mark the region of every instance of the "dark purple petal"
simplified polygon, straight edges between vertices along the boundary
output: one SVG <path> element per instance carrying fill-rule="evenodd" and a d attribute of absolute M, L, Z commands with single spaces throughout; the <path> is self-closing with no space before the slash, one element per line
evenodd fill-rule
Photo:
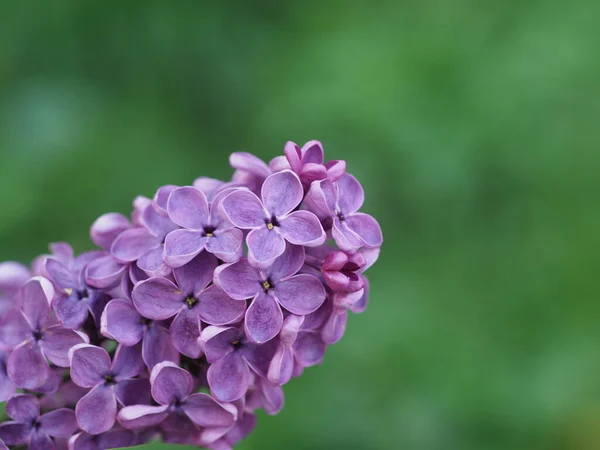
<path fill-rule="evenodd" d="M 57 325 L 47 329 L 44 334 L 44 339 L 39 342 L 45 356 L 54 364 L 60 367 L 69 367 L 69 360 L 68 353 L 71 348 L 76 345 L 84 342 L 83 336 L 72 330 L 63 328 Z"/>
<path fill-rule="evenodd" d="M 198 297 L 199 304 L 195 307 L 200 318 L 205 322 L 212 325 L 225 325 L 237 321 L 243 317 L 246 307 L 245 301 L 234 300 L 227 295 L 222 289 L 215 285 L 213 285 L 203 291 Z"/>
<path fill-rule="evenodd" d="M 236 300 L 245 300 L 254 297 L 261 289 L 261 278 L 256 269 L 252 267 L 247 259 L 242 259 L 237 262 L 230 264 L 219 266 L 214 274 L 214 282 L 218 285 L 232 298 Z"/>
<path fill-rule="evenodd" d="M 244 345 L 244 347 L 239 350 L 242 354 L 251 369 L 261 377 L 266 378 L 268 373 L 269 366 L 274 356 L 278 346 L 277 339 L 273 339 L 263 344 L 259 345 L 248 343 Z"/>
<path fill-rule="evenodd" d="M 262 292 L 257 295 L 257 296 L 252 302 L 246 312 L 245 319 L 245 330 L 249 339 L 256 343 L 264 343 L 275 337 L 281 329 L 283 321 L 283 315 L 281 309 L 273 296 Z"/>
<path fill-rule="evenodd" d="M 302 156 L 302 160 L 303 164 L 310 164 L 308 163 L 317 164 L 322 164 L 324 159 L 324 151 L 321 142 L 316 140 L 312 140 L 305 143 L 301 150 Z"/>
<path fill-rule="evenodd" d="M 2 344 L 8 348 L 13 348 L 31 337 L 32 333 L 31 327 L 21 311 L 17 309 L 12 309 L 0 316 L 0 344 Z"/>
<path fill-rule="evenodd" d="M 126 230 L 119 235 L 114 241 L 111 246 L 111 253 L 118 261 L 125 263 L 135 261 L 147 252 L 155 248 L 159 247 L 161 243 L 161 239 L 153 235 L 145 228 L 138 227 Z"/>
<path fill-rule="evenodd" d="M 286 215 L 296 208 L 300 203 L 304 195 L 302 185 L 297 175 L 290 170 L 286 170 L 271 175 L 264 181 L 261 191 L 262 200 L 265 207 L 270 214 L 278 217 Z"/>
<path fill-rule="evenodd" d="M 64 438 L 70 437 L 78 428 L 77 420 L 74 411 L 70 409 L 62 408 L 50 412 L 41 416 L 40 419 L 40 431 L 53 437 Z"/>
<path fill-rule="evenodd" d="M 111 386 L 99 385 L 94 388 L 77 403 L 75 411 L 79 427 L 84 431 L 90 434 L 94 435 L 102 433 L 111 429 L 114 424 L 117 412 L 117 404 L 115 395 Z"/>
<path fill-rule="evenodd" d="M 299 274 L 277 284 L 273 293 L 281 305 L 290 312 L 300 315 L 305 315 L 317 310 L 324 302 L 326 297 L 326 293 L 324 288 L 320 281 L 312 275 L 304 274 Z"/>
<path fill-rule="evenodd" d="M 101 322 L 101 333 L 105 336 L 115 340 L 122 344 L 131 346 L 136 344 L 141 341 L 143 334 L 143 329 L 142 318 L 138 312 L 129 301 L 122 299 L 114 299 L 108 303 L 102 315 Z"/>
<path fill-rule="evenodd" d="M 309 246 L 319 246 L 325 242 L 326 236 L 325 232 L 318 218 L 312 213 L 308 211 L 297 211 L 280 220 L 280 232 L 286 240 L 293 244 Z"/>
<path fill-rule="evenodd" d="M 50 313 L 50 304 L 54 295 L 54 289 L 51 283 L 46 279 L 42 277 L 34 277 L 21 287 L 17 295 L 22 298 L 21 308 L 25 317 L 28 321 L 33 329 L 43 329 Z"/>
<path fill-rule="evenodd" d="M 242 338 L 242 334 L 239 329 L 232 327 L 223 328 L 214 326 L 209 326 L 203 330 L 200 339 L 204 344 L 204 351 L 209 363 L 213 363 L 224 357 L 226 355 L 234 350 L 232 343 L 238 341 Z"/>
<path fill-rule="evenodd" d="M 119 381 L 132 378 L 138 375 L 142 372 L 144 365 L 141 353 L 141 345 L 129 346 L 125 346 L 122 344 L 118 346 L 114 356 L 111 368 L 111 372 L 115 377 L 117 381 Z"/>
<path fill-rule="evenodd" d="M 1 438 L 0 441 L 0 450 L 9 450 L 7 446 L 6 446 L 2 440 Z"/>
<path fill-rule="evenodd" d="M 118 416 L 119 423 L 126 429 L 139 429 L 145 427 L 150 427 L 155 426 L 163 422 L 168 415 L 169 405 L 159 406 L 136 405 L 124 407 L 119 413 Z"/>
<path fill-rule="evenodd" d="M 193 389 L 193 378 L 187 371 L 170 362 L 164 362 L 156 365 L 152 371 L 150 380 L 152 388 L 152 395 L 155 401 L 162 405 L 169 405 L 176 401 L 183 401 L 189 396 Z"/>
<path fill-rule="evenodd" d="M 91 286 L 101 289 L 111 288 L 117 285 L 121 279 L 128 266 L 117 261 L 111 256 L 106 256 L 97 259 L 90 263 L 86 269 L 86 282 Z"/>
<path fill-rule="evenodd" d="M 137 284 L 133 290 L 132 295 L 133 301 L 136 308 L 143 316 L 155 320 L 163 320 L 174 316 L 182 307 L 186 294 L 181 291 L 177 285 L 165 278 L 151 278 Z"/>
<path fill-rule="evenodd" d="M 257 421 L 256 415 L 248 412 L 245 412 L 243 416 L 238 419 L 234 427 L 227 433 L 226 440 L 229 444 L 233 446 L 247 437 L 254 429 L 256 425 Z"/>
<path fill-rule="evenodd" d="M 229 427 L 234 424 L 237 414 L 236 408 L 232 405 L 222 405 L 217 402 L 209 395 L 203 393 L 199 393 L 190 396 L 185 402 L 183 406 L 183 410 L 188 417 L 195 423 L 203 427 Z"/>
<path fill-rule="evenodd" d="M 304 263 L 305 259 L 305 254 L 304 247 L 290 244 L 287 244 L 285 252 L 281 255 L 267 271 L 268 274 L 271 281 L 276 282 L 282 279 L 296 274 L 300 269 Z"/>
<path fill-rule="evenodd" d="M 200 336 L 200 319 L 196 310 L 185 307 L 176 316 L 172 323 L 170 328 L 173 345 L 179 352 L 191 358 L 195 359 L 201 356 L 202 350 L 198 340 Z"/>
<path fill-rule="evenodd" d="M 89 301 L 79 300 L 76 293 L 72 293 L 70 296 L 62 295 L 55 298 L 53 302 L 53 308 L 57 318 L 64 327 L 74 329 L 79 328 L 84 323 L 88 316 L 89 311 L 88 307 Z"/>
<path fill-rule="evenodd" d="M 79 344 L 70 349 L 69 356 L 71 371 L 70 375 L 74 383 L 81 387 L 91 388 L 104 381 L 104 376 L 110 372 L 111 366 L 111 360 L 107 351 L 103 348 L 87 344 Z"/>
<path fill-rule="evenodd" d="M 163 259 L 168 266 L 173 267 L 180 267 L 186 264 L 202 251 L 206 246 L 208 239 L 201 231 L 187 230 L 180 229 L 172 232 L 167 235 L 164 246 Z"/>
<path fill-rule="evenodd" d="M 114 387 L 115 393 L 117 397 L 118 402 L 124 406 L 152 404 L 152 399 L 150 390 L 151 388 L 149 379 L 145 378 L 136 378 L 119 381 Z"/>
<path fill-rule="evenodd" d="M 5 402 L 15 394 L 16 390 L 16 386 L 8 376 L 7 372 L 5 357 L 0 349 L 0 402 Z"/>
<path fill-rule="evenodd" d="M 56 259 L 52 258 L 48 258 L 45 263 L 45 269 L 50 278 L 62 292 L 70 295 L 69 290 L 77 289 L 79 285 L 79 280 L 77 280 L 73 273 L 60 262 Z"/>
<path fill-rule="evenodd" d="M 209 385 L 213 394 L 219 401 L 228 402 L 235 401 L 244 396 L 248 388 L 250 380 L 250 374 L 247 365 L 239 352 L 233 352 L 228 354 L 210 366 L 207 375 Z"/>
<path fill-rule="evenodd" d="M 218 264 L 217 258 L 213 255 L 207 252 L 203 252 L 197 256 L 184 266 L 173 270 L 173 275 L 180 290 L 185 294 L 198 293 L 204 289 L 212 280 L 214 271 Z"/>
<path fill-rule="evenodd" d="M 93 224 L 90 233 L 92 241 L 99 247 L 106 249 L 108 249 L 116 237 L 131 226 L 129 220 L 121 214 L 117 213 L 110 213 L 100 216 Z"/>
<path fill-rule="evenodd" d="M 142 353 L 143 359 L 147 366 L 150 370 L 157 364 L 163 361 L 170 361 L 175 363 L 179 363 L 179 354 L 172 344 L 170 333 L 160 325 L 154 324 L 147 329 L 147 330 L 144 334 Z"/>
<path fill-rule="evenodd" d="M 168 201 L 168 214 L 172 221 L 184 228 L 190 229 L 201 230 L 207 224 L 209 211 L 208 204 L 205 194 L 200 190 L 194 187 L 187 186 L 176 189 L 170 194 Z"/>
<path fill-rule="evenodd" d="M 265 225 L 265 220 L 268 216 L 259 198 L 251 192 L 246 190 L 238 190 L 233 192 L 224 198 L 221 204 L 223 210 L 229 219 L 236 227 L 244 229 L 250 229 L 260 227 Z"/>
<path fill-rule="evenodd" d="M 9 445 L 20 445 L 25 443 L 29 438 L 31 434 L 32 430 L 31 426 L 28 424 L 24 424 L 10 421 L 0 424 L 0 439 Z"/>
<path fill-rule="evenodd" d="M 33 341 L 27 341 L 16 347 L 11 353 L 7 362 L 7 371 L 10 378 L 18 387 L 26 389 L 34 389 L 44 384 L 48 378 L 50 373 L 50 368 L 37 343 Z"/>
<path fill-rule="evenodd" d="M 247 236 L 246 241 L 248 248 L 248 259 L 257 267 L 268 267 L 278 257 L 285 251 L 285 241 L 276 229 L 269 230 L 266 226 L 252 230 Z"/>
<path fill-rule="evenodd" d="M 34 431 L 30 438 L 28 449 L 31 450 L 55 450 L 55 444 L 53 440 L 45 433 L 40 431 Z"/>
<path fill-rule="evenodd" d="M 29 423 L 38 418 L 40 411 L 39 401 L 35 396 L 31 395 L 19 394 L 9 400 L 6 405 L 6 414 L 15 421 L 23 423 Z"/>
<path fill-rule="evenodd" d="M 376 219 L 367 214 L 361 213 L 356 213 L 346 218 L 347 225 L 353 232 L 357 234 L 366 245 L 370 247 L 377 247 L 382 245 L 383 241 L 382 231 Z"/>
<path fill-rule="evenodd" d="M 360 209 L 364 201 L 364 192 L 362 187 L 355 177 L 346 173 L 339 178 L 336 183 L 338 192 L 338 203 L 341 210 L 345 215 L 353 214 Z"/>

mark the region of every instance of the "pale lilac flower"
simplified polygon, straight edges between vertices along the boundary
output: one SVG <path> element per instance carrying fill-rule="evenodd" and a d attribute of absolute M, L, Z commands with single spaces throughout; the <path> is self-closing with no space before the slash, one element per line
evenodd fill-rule
<path fill-rule="evenodd" d="M 12 298 L 18 289 L 32 276 L 30 270 L 25 266 L 16 262 L 9 261 L 7 262 L 0 263 L 0 316 L 14 306 L 14 302 Z"/>
<path fill-rule="evenodd" d="M 50 304 L 54 294 L 54 290 L 50 281 L 42 277 L 34 277 L 18 290 L 16 296 L 20 305 L 20 309 L 11 310 L 0 319 L 0 342 L 9 348 L 14 348 L 9 356 L 7 365 L 9 378 L 19 387 L 27 389 L 34 389 L 43 385 L 50 376 L 50 367 L 47 360 L 60 367 L 69 367 L 68 352 L 72 346 L 84 342 L 84 338 L 76 332 L 58 325 L 52 325 L 50 314 Z"/>
<path fill-rule="evenodd" d="M 232 184 L 245 186 L 253 192 L 259 193 L 262 185 L 267 177 L 273 173 L 279 171 L 290 168 L 288 164 L 281 164 L 285 161 L 285 157 L 277 157 L 270 161 L 269 165 L 251 153 L 243 152 L 235 152 L 230 155 L 229 160 L 231 166 L 236 169 L 232 179 Z"/>
<path fill-rule="evenodd" d="M 242 254 L 242 248 L 243 234 L 241 230 L 234 228 L 220 210 L 220 200 L 215 200 L 210 207 L 205 195 L 200 189 L 193 187 L 182 187 L 175 190 L 170 194 L 167 205 L 168 213 L 171 220 L 183 228 L 171 232 L 167 235 L 165 241 L 163 259 L 171 267 L 180 267 L 187 263 L 204 250 L 214 254 L 220 259 L 227 262 L 231 262 L 240 258 Z"/>
<path fill-rule="evenodd" d="M 132 294 L 135 307 L 144 317 L 155 320 L 164 320 L 175 316 L 171 328 L 173 344 L 183 354 L 196 359 L 202 353 L 197 341 L 200 334 L 201 321 L 214 325 L 224 325 L 237 321 L 242 318 L 246 308 L 246 303 L 231 299 L 220 287 L 214 285 L 208 286 L 212 279 L 214 270 L 217 266 L 217 258 L 211 254 L 203 252 L 186 265 L 172 270 L 175 283 L 165 278 L 151 278 L 136 285 Z"/>
<path fill-rule="evenodd" d="M 99 247 L 105 250 L 109 250 L 112 243 L 122 232 L 132 227 L 130 221 L 123 215 L 119 213 L 108 213 L 99 217 L 92 225 L 90 231 L 91 240 Z"/>
<path fill-rule="evenodd" d="M 84 432 L 80 432 L 72 436 L 69 440 L 68 446 L 69 450 L 104 450 L 128 447 L 136 445 L 136 435 L 132 431 L 124 429 L 117 425 L 110 430 L 97 435 L 91 435 Z"/>
<path fill-rule="evenodd" d="M 105 336 L 116 341 L 125 346 L 132 346 L 142 342 L 142 357 L 149 370 L 161 361 L 170 361 L 178 364 L 179 358 L 179 353 L 173 345 L 170 332 L 165 327 L 163 322 L 145 318 L 138 312 L 130 301 L 117 298 L 109 302 L 104 311 L 101 320 L 101 333 Z"/>
<path fill-rule="evenodd" d="M 0 402 L 5 402 L 14 395 L 17 389 L 15 385 L 9 377 L 7 371 L 7 362 L 8 354 L 1 349 L 0 350 Z"/>
<path fill-rule="evenodd" d="M 262 409 L 269 415 L 276 415 L 280 412 L 284 405 L 284 395 L 282 387 L 280 385 L 272 383 L 265 377 L 256 377 L 252 389 L 248 392 L 247 405 L 254 410 Z"/>
<path fill-rule="evenodd" d="M 93 435 L 99 434 L 110 430 L 115 422 L 117 411 L 117 399 L 122 404 L 127 403 L 125 397 L 130 389 L 136 389 L 136 384 L 145 380 L 133 380 L 142 371 L 143 363 L 138 347 L 131 347 L 119 346 L 112 361 L 107 351 L 102 348 L 87 344 L 81 344 L 72 348 L 69 353 L 72 381 L 79 386 L 92 389 L 77 403 L 75 412 L 79 426 L 83 431 Z"/>
<path fill-rule="evenodd" d="M 74 412 L 69 409 L 58 409 L 40 416 L 40 408 L 38 399 L 31 395 L 16 395 L 9 400 L 6 405 L 6 414 L 14 420 L 0 424 L 0 438 L 9 445 L 17 445 L 28 444 L 29 450 L 52 450 L 56 447 L 52 438 L 68 438 L 78 428 Z"/>
<path fill-rule="evenodd" d="M 354 251 L 364 246 L 371 247 L 380 247 L 383 241 L 381 229 L 377 221 L 370 215 L 357 212 L 361 207 L 364 201 L 364 192 L 362 186 L 352 175 L 344 174 L 335 183 L 328 179 L 313 182 L 305 200 L 310 210 L 322 217 L 332 219 L 332 235 L 341 250 Z"/>
<path fill-rule="evenodd" d="M 335 181 L 345 173 L 346 165 L 346 161 L 336 160 L 324 163 L 324 153 L 321 142 L 312 139 L 301 148 L 293 142 L 287 142 L 284 148 L 284 152 L 290 167 L 299 177 L 305 187 L 309 186 L 313 181 L 327 179 Z"/>
<path fill-rule="evenodd" d="M 320 281 L 312 275 L 306 274 L 297 274 L 304 262 L 304 250 L 302 246 L 288 245 L 286 251 L 267 269 L 255 269 L 247 259 L 242 259 L 238 262 L 218 267 L 215 273 L 215 282 L 232 298 L 238 300 L 253 299 L 245 314 L 245 330 L 249 339 L 257 343 L 263 343 L 275 337 L 281 329 L 283 318 L 283 313 L 281 307 L 294 314 L 305 315 L 317 310 L 324 302 L 326 295 L 325 289 Z"/>
<path fill-rule="evenodd" d="M 292 244 L 308 246 L 319 246 L 325 241 L 326 235 L 317 217 L 311 212 L 302 210 L 294 211 L 301 202 L 303 197 L 303 189 L 298 177 L 294 172 L 287 170 L 272 175 L 267 178 L 262 186 L 260 199 L 254 194 L 246 190 L 237 190 L 223 199 L 222 206 L 230 221 L 239 228 L 251 230 L 246 239 L 249 252 L 249 259 L 259 267 L 266 267 L 284 252 L 286 240 Z"/>

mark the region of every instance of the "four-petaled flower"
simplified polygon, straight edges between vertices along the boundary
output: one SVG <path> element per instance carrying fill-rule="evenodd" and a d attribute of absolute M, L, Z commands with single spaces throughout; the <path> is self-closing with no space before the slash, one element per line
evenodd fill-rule
<path fill-rule="evenodd" d="M 293 142 L 287 142 L 284 148 L 284 152 L 288 162 L 292 170 L 297 173 L 304 186 L 309 186 L 314 180 L 321 180 L 326 178 L 332 181 L 336 180 L 345 173 L 346 165 L 345 161 L 341 160 L 336 160 L 330 161 L 324 164 L 324 153 L 322 145 L 319 141 L 313 140 L 308 142 L 301 148 Z"/>

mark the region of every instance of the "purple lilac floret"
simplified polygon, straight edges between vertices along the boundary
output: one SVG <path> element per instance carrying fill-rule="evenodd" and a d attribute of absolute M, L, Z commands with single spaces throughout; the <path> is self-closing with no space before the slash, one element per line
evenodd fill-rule
<path fill-rule="evenodd" d="M 130 216 L 117 213 L 102 214 L 91 226 L 90 236 L 97 249 L 76 255 L 68 243 L 50 244 L 50 253 L 35 258 L 30 267 L 14 262 L 0 263 L 0 402 L 6 402 L 7 420 L 0 424 L 0 450 L 23 445 L 35 450 L 100 450 L 135 446 L 158 439 L 168 443 L 193 445 L 214 450 L 230 450 L 254 430 L 260 408 L 270 415 L 278 414 L 284 406 L 283 385 L 324 360 L 327 347 L 339 341 L 345 332 L 349 313 L 361 313 L 367 308 L 370 285 L 365 273 L 377 260 L 383 239 L 379 223 L 361 210 L 365 198 L 361 184 L 346 171 L 346 161 L 325 161 L 322 143 L 312 140 L 301 146 L 288 141 L 282 154 L 267 163 L 246 152 L 233 153 L 229 160 L 235 171 L 227 182 L 200 176 L 189 186 L 160 186 L 152 198 L 136 196 Z"/>

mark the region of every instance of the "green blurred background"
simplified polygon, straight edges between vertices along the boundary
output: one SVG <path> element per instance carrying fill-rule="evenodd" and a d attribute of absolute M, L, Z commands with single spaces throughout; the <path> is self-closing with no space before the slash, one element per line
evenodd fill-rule
<path fill-rule="evenodd" d="M 372 283 L 371 305 L 364 315 L 351 317 L 345 339 L 329 349 L 324 365 L 308 371 L 285 387 L 287 405 L 278 417 L 261 416 L 257 430 L 239 449 L 405 449 L 409 450 L 600 449 L 600 305 L 598 293 L 599 253 L 600 34 L 598 2 L 432 0 L 359 2 L 347 1 L 158 2 L 6 1 L 0 3 L 0 259 L 30 260 L 51 241 L 70 240 L 79 252 L 91 248 L 87 230 L 95 218 L 106 211 L 128 212 L 134 195 L 152 195 L 159 184 L 189 184 L 196 176 L 230 177 L 227 156 L 231 151 L 250 151 L 266 159 L 282 153 L 285 141 L 322 140 L 328 159 L 347 159 L 349 170 L 363 182 L 367 195 L 365 210 L 380 219 L 386 238 L 381 258 L 369 273 Z"/>

